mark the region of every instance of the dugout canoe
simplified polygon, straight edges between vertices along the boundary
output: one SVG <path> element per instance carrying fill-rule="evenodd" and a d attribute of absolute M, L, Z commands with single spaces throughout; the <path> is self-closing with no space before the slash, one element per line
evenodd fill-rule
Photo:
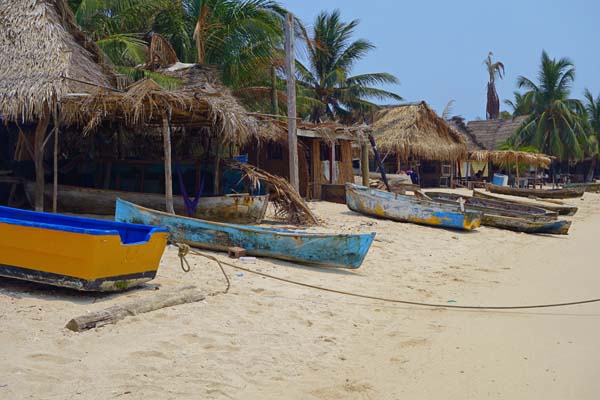
<path fill-rule="evenodd" d="M 573 183 L 565 184 L 566 189 L 567 188 L 580 187 L 584 187 L 585 192 L 598 193 L 600 193 L 600 182 L 589 182 L 587 183 Z"/>
<path fill-rule="evenodd" d="M 473 230 L 480 226 L 481 220 L 481 212 L 461 212 L 458 206 L 418 199 L 413 196 L 402 195 L 369 188 L 363 186 L 347 183 L 346 187 L 347 205 L 350 210 L 371 216 L 389 219 L 401 222 L 409 222 L 424 225 L 464 230 Z"/>
<path fill-rule="evenodd" d="M 116 200 L 120 198 L 149 208 L 165 211 L 165 198 L 164 194 L 131 192 L 77 187 L 65 185 L 58 185 L 57 203 L 58 211 L 79 214 L 114 215 Z M 233 195 L 206 197 L 200 197 L 194 217 L 213 221 L 246 224 L 260 224 L 265 216 L 268 204 L 268 195 L 231 194 Z M 187 215 L 185 204 L 182 196 L 174 196 L 174 208 L 177 215 Z M 52 185 L 46 185 L 45 194 L 45 205 L 52 205 Z M 28 181 L 25 186 L 29 199 L 34 199 L 35 184 Z"/>
<path fill-rule="evenodd" d="M 516 197 L 509 198 L 497 196 L 483 191 L 473 190 L 473 197 L 491 199 L 514 204 L 529 205 L 542 208 L 552 212 L 556 212 L 560 215 L 567 216 L 572 216 L 576 214 L 578 207 L 564 204 L 563 205 L 544 201 L 539 201 Z"/>
<path fill-rule="evenodd" d="M 500 186 L 491 184 L 487 184 L 486 189 L 492 193 L 524 197 L 546 199 L 562 199 L 582 197 L 585 191 L 585 187 L 570 187 L 559 189 L 528 189 Z"/>
<path fill-rule="evenodd" d="M 474 198 L 469 196 L 436 192 L 427 192 L 426 195 L 434 201 L 452 204 L 456 204 L 462 197 L 465 210 L 483 213 L 481 225 L 519 232 L 530 233 L 537 233 L 567 235 L 572 221 L 557 220 L 556 215 L 552 216 L 546 216 L 545 210 L 532 207 L 523 206 L 522 210 L 527 209 L 536 209 L 535 213 L 519 211 L 515 211 L 516 205 L 510 209 L 502 208 L 502 202 L 498 202 L 491 200 Z"/>
<path fill-rule="evenodd" d="M 360 267 L 375 237 L 375 233 L 363 234 L 339 234 L 317 233 L 220 223 L 173 215 L 163 212 L 146 208 L 123 200 L 117 199 L 115 219 L 122 222 L 163 226 L 170 230 L 170 241 L 186 243 L 191 246 L 211 250 L 226 251 L 231 247 L 243 247 L 249 255 L 279 259 L 314 266 L 356 269 Z"/>
<path fill-rule="evenodd" d="M 116 291 L 139 285 L 154 278 L 166 244 L 168 232 L 165 228 L 77 217 L 0 207 L 0 276 L 42 283 L 85 291 Z"/>

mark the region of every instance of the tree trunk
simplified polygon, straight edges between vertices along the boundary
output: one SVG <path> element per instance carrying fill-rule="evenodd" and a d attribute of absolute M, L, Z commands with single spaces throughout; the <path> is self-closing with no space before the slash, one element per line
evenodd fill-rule
<path fill-rule="evenodd" d="M 35 131 L 34 146 L 34 158 L 36 177 L 35 204 L 35 211 L 44 211 L 44 167 L 43 162 L 44 150 L 43 145 L 50 119 L 50 114 L 48 110 L 46 111 L 39 121 Z"/>
<path fill-rule="evenodd" d="M 173 201 L 172 178 L 171 144 L 171 139 L 169 122 L 168 118 L 164 115 L 162 122 L 162 126 L 164 146 L 164 158 L 165 180 L 165 199 L 166 209 L 168 213 L 175 214 L 174 210 Z"/>
<path fill-rule="evenodd" d="M 299 193 L 298 151 L 297 147 L 296 116 L 297 118 L 296 108 L 295 64 L 294 39 L 294 19 L 292 13 L 287 13 L 285 24 L 285 40 L 286 62 L 287 87 L 288 105 L 288 132 L 289 166 L 289 176 L 292 187 Z"/>

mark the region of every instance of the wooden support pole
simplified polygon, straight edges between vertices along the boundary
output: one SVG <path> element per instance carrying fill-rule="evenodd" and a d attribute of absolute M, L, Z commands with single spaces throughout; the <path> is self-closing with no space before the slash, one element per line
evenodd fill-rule
<path fill-rule="evenodd" d="M 213 194 L 219 197 L 221 190 L 221 142 L 219 138 L 217 138 L 216 147 L 215 169 L 214 174 L 214 188 Z"/>
<path fill-rule="evenodd" d="M 66 326 L 67 329 L 78 332 L 95 328 L 114 323 L 127 317 L 149 312 L 163 308 L 189 303 L 201 301 L 205 299 L 205 295 L 196 290 L 194 286 L 190 286 L 163 293 L 152 292 L 151 296 L 143 298 L 127 303 L 77 317 L 70 320 Z"/>
<path fill-rule="evenodd" d="M 372 134 L 369 134 L 369 140 L 373 149 L 375 157 L 376 164 L 378 165 L 380 171 L 381 177 L 389 193 L 390 191 L 391 193 L 391 188 L 390 188 L 382 161 L 374 138 Z"/>
<path fill-rule="evenodd" d="M 330 184 L 335 184 L 335 180 L 334 176 L 335 172 L 335 142 L 331 142 L 330 145 L 330 166 L 329 164 L 330 170 Z"/>
<path fill-rule="evenodd" d="M 287 86 L 288 106 L 288 128 L 289 170 L 290 182 L 293 188 L 299 192 L 298 152 L 297 147 L 296 118 L 296 98 L 295 75 L 294 29 L 294 19 L 292 13 L 287 13 L 285 24 L 285 41 L 286 63 Z"/>
<path fill-rule="evenodd" d="M 368 145 L 366 142 L 361 144 L 361 162 L 362 182 L 363 186 L 369 187 L 369 154 Z"/>
<path fill-rule="evenodd" d="M 46 111 L 38 122 L 35 132 L 34 143 L 34 160 L 36 177 L 35 194 L 35 211 L 44 211 L 44 191 L 45 187 L 43 158 L 44 154 L 44 149 L 43 145 L 50 119 L 50 113 L 46 107 Z"/>
<path fill-rule="evenodd" d="M 175 214 L 174 209 L 173 200 L 172 177 L 171 145 L 171 139 L 169 121 L 166 115 L 162 118 L 162 128 L 164 147 L 164 158 L 165 180 L 165 198 L 166 210 L 168 213 Z"/>
<path fill-rule="evenodd" d="M 52 208 L 52 212 L 55 213 L 57 212 L 57 207 L 58 185 L 58 147 L 59 149 L 58 140 L 59 131 L 58 120 L 58 112 L 55 107 L 53 114 L 54 136 L 53 162 L 53 187 Z"/>

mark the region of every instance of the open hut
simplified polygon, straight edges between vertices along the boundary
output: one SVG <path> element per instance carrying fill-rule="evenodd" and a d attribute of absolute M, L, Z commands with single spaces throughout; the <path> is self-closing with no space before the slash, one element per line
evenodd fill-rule
<path fill-rule="evenodd" d="M 372 126 L 375 140 L 380 150 L 386 171 L 393 173 L 409 169 L 418 171 L 421 185 L 433 187 L 440 186 L 450 186 L 456 171 L 456 162 L 467 157 L 467 146 L 465 138 L 440 117 L 424 102 L 384 108 L 376 115 Z"/>
<path fill-rule="evenodd" d="M 90 93 L 96 87 L 115 87 L 118 82 L 110 67 L 95 44 L 86 38 L 76 24 L 72 14 L 65 0 L 38 0 L 34 1 L 12 0 L 3 0 L 0 10 L 0 102 L 0 117 L 3 123 L 0 129 L 0 136 L 5 137 L 4 166 L 6 170 L 13 158 L 19 161 L 34 160 L 36 185 L 35 206 L 38 210 L 43 209 L 44 175 L 44 155 L 49 147 L 47 134 L 58 126 L 59 104 L 66 95 Z"/>

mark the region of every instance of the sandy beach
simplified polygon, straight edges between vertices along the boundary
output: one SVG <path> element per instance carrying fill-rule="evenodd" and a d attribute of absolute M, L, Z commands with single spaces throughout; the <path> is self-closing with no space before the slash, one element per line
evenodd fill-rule
<path fill-rule="evenodd" d="M 351 297 L 296 286 L 226 268 L 233 284 L 228 294 L 218 294 L 225 284 L 216 263 L 193 256 L 191 273 L 181 271 L 176 249 L 171 247 L 164 254 L 157 279 L 142 289 L 114 295 L 90 295 L 7 279 L 0 279 L 0 399 L 479 399 L 597 399 L 600 385 L 595 378 L 600 373 L 598 331 L 600 327 L 600 304 L 521 311 L 469 311 L 412 307 Z M 475 232 L 465 233 L 370 218 L 351 212 L 343 205 L 313 201 L 310 205 L 324 225 L 317 229 L 334 232 L 377 232 L 377 237 L 362 267 L 356 271 L 315 269 L 267 259 L 243 266 L 267 273 L 325 287 L 388 298 L 458 305 L 513 305 L 551 303 L 599 297 L 598 236 L 600 229 L 600 195 L 587 193 L 582 199 L 566 201 L 580 207 L 568 236 L 529 235 L 483 227 Z M 196 285 L 208 295 L 206 300 L 127 318 L 119 323 L 76 334 L 63 327 L 71 318 L 134 299 L 153 295 L 157 284 L 162 292 L 185 285 Z M 223 253 L 211 253 L 224 260 Z"/>

